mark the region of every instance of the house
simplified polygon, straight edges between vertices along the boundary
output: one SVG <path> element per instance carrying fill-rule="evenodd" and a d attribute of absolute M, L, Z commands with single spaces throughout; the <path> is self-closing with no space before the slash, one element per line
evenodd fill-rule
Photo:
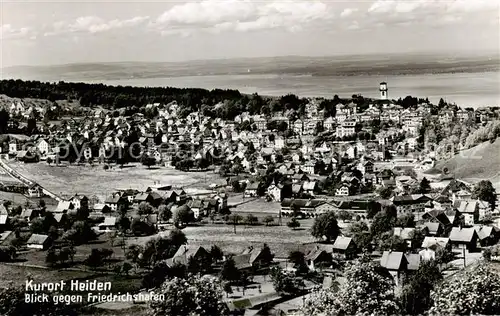
<path fill-rule="evenodd" d="M 64 213 L 54 213 L 54 218 L 56 222 L 57 222 L 59 227 L 66 228 L 68 228 L 67 227 L 69 220 L 68 215 L 65 211 Z"/>
<path fill-rule="evenodd" d="M 54 213 L 64 213 L 75 209 L 74 205 L 72 202 L 68 201 L 59 201 L 59 202 L 56 208 L 53 212 Z"/>
<path fill-rule="evenodd" d="M 349 196 L 350 194 L 350 185 L 346 183 L 342 183 L 335 191 L 335 196 Z"/>
<path fill-rule="evenodd" d="M 184 188 L 177 188 L 173 190 L 175 192 L 176 198 L 176 202 L 178 202 L 186 200 L 187 196 L 186 192 L 182 189 Z"/>
<path fill-rule="evenodd" d="M 292 186 L 292 196 L 296 198 L 301 196 L 303 192 L 303 187 L 301 183 L 293 183 Z"/>
<path fill-rule="evenodd" d="M 7 224 L 9 220 L 9 215 L 7 214 L 0 214 L 0 231 L 4 231 L 7 226 Z"/>
<path fill-rule="evenodd" d="M 14 140 L 13 140 L 9 142 L 9 154 L 12 155 L 17 155 L 18 148 L 17 147 L 17 142 Z"/>
<path fill-rule="evenodd" d="M 192 199 L 188 204 L 192 211 L 193 211 L 195 220 L 200 218 L 200 216 L 204 216 L 208 215 L 205 213 L 206 208 L 202 200 L 200 199 Z"/>
<path fill-rule="evenodd" d="M 409 254 L 405 254 L 406 259 L 408 263 L 407 268 L 408 272 L 412 272 L 417 271 L 420 265 L 421 259 L 421 258 L 420 254 L 408 253 Z"/>
<path fill-rule="evenodd" d="M 423 248 L 427 248 L 436 250 L 438 248 L 449 249 L 451 248 L 450 239 L 446 237 L 432 237 L 426 236 L 423 241 L 421 247 Z"/>
<path fill-rule="evenodd" d="M 355 255 L 357 251 L 357 247 L 352 238 L 348 237 L 338 236 L 335 241 L 333 245 L 332 250 L 334 253 L 338 253 L 343 254 L 346 259 L 352 259 Z"/>
<path fill-rule="evenodd" d="M 189 260 L 195 259 L 196 260 L 202 260 L 206 258 L 210 258 L 208 252 L 203 247 L 199 246 L 185 245 L 181 245 L 172 258 L 167 259 L 166 262 L 169 267 L 172 267 L 176 265 L 182 265 L 186 266 L 189 264 Z"/>
<path fill-rule="evenodd" d="M 44 139 L 39 139 L 36 144 L 36 148 L 37 148 L 41 155 L 41 156 L 45 156 L 51 152 L 51 148 L 48 142 Z"/>
<path fill-rule="evenodd" d="M 33 184 L 28 187 L 28 192 L 27 190 L 28 197 L 37 197 L 35 198 L 43 197 L 44 195 L 42 188 L 38 185 L 37 184 Z"/>
<path fill-rule="evenodd" d="M 425 222 L 424 225 L 427 229 L 430 236 L 441 236 L 444 232 L 444 225 L 439 222 Z"/>
<path fill-rule="evenodd" d="M 29 222 L 33 219 L 39 216 L 39 210 L 35 209 L 23 209 L 23 210 L 20 215 L 21 218 L 26 220 Z"/>
<path fill-rule="evenodd" d="M 384 251 L 382 257 L 380 261 L 380 265 L 384 268 L 388 270 L 393 277 L 397 285 L 399 285 L 402 274 L 406 272 L 408 268 L 408 261 L 404 253 L 402 252 L 388 251 Z"/>
<path fill-rule="evenodd" d="M 311 271 L 315 271 L 316 269 L 317 268 L 326 267 L 330 266 L 332 262 L 332 255 L 323 249 L 318 248 L 320 247 L 315 247 L 317 248 L 313 249 L 307 253 L 304 257 L 305 260 L 308 267 Z"/>
<path fill-rule="evenodd" d="M 45 250 L 49 248 L 52 242 L 49 236 L 40 234 L 32 234 L 30 238 L 28 239 L 27 244 L 27 248 L 43 250 Z"/>
<path fill-rule="evenodd" d="M 73 204 L 75 209 L 88 209 L 89 207 L 88 202 L 89 204 L 89 200 L 87 196 L 83 195 L 75 194 L 69 201 Z"/>
<path fill-rule="evenodd" d="M 423 213 L 425 210 L 425 204 L 431 199 L 424 195 L 416 194 L 418 195 L 405 195 L 395 196 L 390 199 L 394 204 L 397 210 L 397 217 L 404 215 L 416 213 Z"/>
<path fill-rule="evenodd" d="M 93 208 L 94 212 L 103 213 L 110 213 L 112 211 L 110 207 L 108 205 L 101 203 L 96 203 L 98 204 L 94 204 Z"/>
<path fill-rule="evenodd" d="M 0 246 L 10 246 L 13 239 L 14 240 L 16 238 L 16 234 L 12 231 L 6 231 L 2 233 L 0 233 Z"/>
<path fill-rule="evenodd" d="M 163 200 L 166 202 L 164 203 L 176 202 L 177 198 L 177 195 L 175 191 L 168 189 L 170 190 L 163 191 L 162 195 L 161 193 Z"/>
<path fill-rule="evenodd" d="M 393 235 L 399 237 L 407 243 L 409 248 L 412 248 L 412 241 L 413 235 L 415 231 L 415 228 L 405 227 L 394 227 L 393 230 Z"/>
<path fill-rule="evenodd" d="M 311 195 L 313 195 L 318 189 L 318 185 L 317 181 L 307 181 L 303 183 L 302 188 L 305 192 Z"/>
<path fill-rule="evenodd" d="M 105 199 L 104 204 L 109 207 L 113 211 L 118 211 L 120 208 L 128 206 L 129 200 L 120 193 L 116 192 L 117 193 L 113 193 Z"/>
<path fill-rule="evenodd" d="M 490 246 L 496 244 L 500 239 L 500 230 L 498 227 L 494 226 L 475 226 L 474 229 L 475 229 L 479 239 L 481 246 Z"/>
<path fill-rule="evenodd" d="M 104 222 L 99 224 L 98 226 L 98 230 L 101 231 L 111 231 L 115 230 L 116 226 L 116 222 L 117 218 L 113 216 L 109 216 L 111 217 L 105 217 Z"/>
<path fill-rule="evenodd" d="M 244 197 L 254 197 L 258 196 L 259 183 L 257 182 L 250 182 L 245 189 L 244 193 Z"/>
<path fill-rule="evenodd" d="M 248 254 L 242 254 L 234 256 L 231 258 L 234 260 L 235 266 L 238 270 L 251 270 L 252 268 L 252 263 L 250 262 L 251 258 L 251 254 L 250 253 Z"/>
<path fill-rule="evenodd" d="M 478 221 L 479 217 L 479 205 L 478 201 L 457 200 L 454 202 L 454 206 L 457 210 L 459 212 L 463 215 L 464 219 L 464 225 L 467 226 L 472 226 Z"/>
<path fill-rule="evenodd" d="M 283 187 L 282 183 L 277 185 L 273 183 L 268 187 L 267 191 L 267 195 L 274 201 L 281 202 L 281 194 Z"/>
<path fill-rule="evenodd" d="M 149 203 L 151 205 L 155 207 L 159 206 L 162 202 L 163 201 L 161 195 L 156 192 L 142 192 L 137 194 L 134 198 L 134 203 L 139 204 L 143 202 Z"/>
<path fill-rule="evenodd" d="M 450 233 L 449 237 L 451 245 L 456 248 L 465 249 L 472 251 L 476 250 L 477 246 L 478 239 L 479 239 L 475 229 L 471 227 L 469 228 L 465 228 L 453 227 Z"/>
<path fill-rule="evenodd" d="M 293 216 L 294 211 L 298 211 L 299 215 L 302 217 L 315 217 L 323 213 L 328 211 L 335 210 L 336 206 L 324 200 L 318 199 L 296 199 L 284 198 L 281 203 L 281 211 L 283 216 Z"/>
<path fill-rule="evenodd" d="M 270 258 L 266 258 L 266 255 L 263 247 L 258 249 L 251 246 L 247 248 L 241 253 L 244 255 L 250 255 L 249 263 L 251 264 L 253 268 L 259 268 L 268 266 L 269 263 L 268 260 L 271 259 L 272 262 L 272 258 Z"/>

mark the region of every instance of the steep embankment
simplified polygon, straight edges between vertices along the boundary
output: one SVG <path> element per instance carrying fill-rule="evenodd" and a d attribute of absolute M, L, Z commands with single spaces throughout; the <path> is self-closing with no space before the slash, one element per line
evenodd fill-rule
<path fill-rule="evenodd" d="M 490 180 L 497 189 L 497 191 L 500 191 L 500 138 L 497 138 L 494 143 L 488 142 L 484 142 L 472 148 L 461 152 L 449 160 L 442 161 L 437 163 L 434 169 L 441 170 L 445 168 L 453 175 L 457 178 L 463 179 L 472 182 L 476 182 L 480 180 Z"/>

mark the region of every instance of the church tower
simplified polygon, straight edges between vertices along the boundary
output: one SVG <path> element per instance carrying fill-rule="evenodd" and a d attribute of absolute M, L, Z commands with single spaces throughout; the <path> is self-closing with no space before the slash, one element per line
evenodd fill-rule
<path fill-rule="evenodd" d="M 387 83 L 385 82 L 381 82 L 379 87 L 380 95 L 380 99 L 385 100 L 389 99 L 388 98 L 388 92 Z"/>

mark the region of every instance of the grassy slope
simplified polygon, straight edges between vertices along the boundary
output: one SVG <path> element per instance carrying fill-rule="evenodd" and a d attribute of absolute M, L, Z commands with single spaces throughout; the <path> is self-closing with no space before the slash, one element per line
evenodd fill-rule
<path fill-rule="evenodd" d="M 485 142 L 465 151 L 461 152 L 454 157 L 448 160 L 440 162 L 436 165 L 435 169 L 442 170 L 446 167 L 450 173 L 455 175 L 455 177 L 460 178 L 474 182 L 485 179 L 490 180 L 498 190 L 500 187 L 500 140 L 499 138 L 493 143 Z"/>

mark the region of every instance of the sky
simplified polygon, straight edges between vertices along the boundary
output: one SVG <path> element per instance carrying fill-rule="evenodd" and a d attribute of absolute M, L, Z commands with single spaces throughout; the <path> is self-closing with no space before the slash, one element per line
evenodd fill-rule
<path fill-rule="evenodd" d="M 0 67 L 19 65 L 36 65 L 95 62 L 146 61 L 172 61 L 297 55 L 312 56 L 422 52 L 479 53 L 500 51 L 500 0 L 360 0 L 356 1 L 318 0 L 260 0 L 143 1 L 87 0 L 0 0 Z"/>

